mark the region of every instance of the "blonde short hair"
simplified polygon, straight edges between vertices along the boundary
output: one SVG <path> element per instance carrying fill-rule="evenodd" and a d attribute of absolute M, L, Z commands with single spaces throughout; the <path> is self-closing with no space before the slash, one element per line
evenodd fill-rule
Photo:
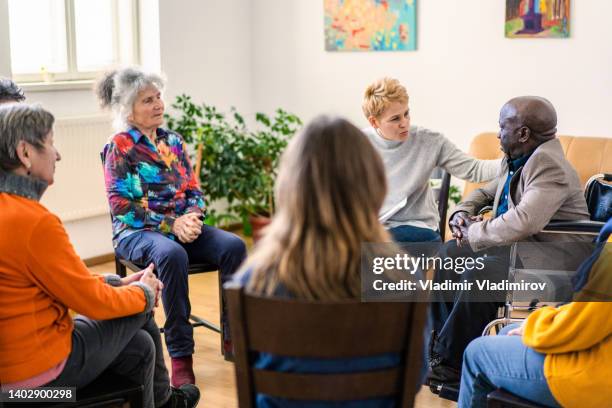
<path fill-rule="evenodd" d="M 409 98 L 406 88 L 396 79 L 387 77 L 384 77 L 374 82 L 366 88 L 362 105 L 362 109 L 365 116 L 368 120 L 371 116 L 378 118 L 391 103 L 396 102 L 407 103 Z"/>

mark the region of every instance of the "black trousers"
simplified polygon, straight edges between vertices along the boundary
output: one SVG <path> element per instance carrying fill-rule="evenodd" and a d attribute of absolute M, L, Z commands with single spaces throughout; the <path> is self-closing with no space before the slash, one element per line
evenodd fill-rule
<path fill-rule="evenodd" d="M 473 252 L 469 246 L 458 247 L 455 240 L 444 243 L 438 256 L 445 259 L 452 258 L 479 258 L 484 268 L 476 267 L 456 269 L 436 269 L 433 281 L 437 283 L 450 282 L 473 282 L 472 290 L 431 291 L 431 308 L 433 328 L 437 335 L 432 351 L 441 359 L 442 364 L 448 365 L 460 369 L 464 350 L 471 341 L 481 335 L 483 329 L 489 322 L 497 317 L 497 309 L 505 303 L 505 291 L 479 291 L 475 281 L 498 283 L 507 278 L 509 269 L 509 247 L 494 248 L 479 252 Z"/>

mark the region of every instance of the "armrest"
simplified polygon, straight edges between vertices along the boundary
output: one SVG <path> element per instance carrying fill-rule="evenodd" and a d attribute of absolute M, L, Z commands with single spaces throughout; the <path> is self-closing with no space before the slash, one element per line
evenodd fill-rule
<path fill-rule="evenodd" d="M 560 233 L 584 234 L 589 235 L 598 235 L 601 229 L 605 223 L 596 221 L 585 220 L 583 221 L 553 221 L 544 227 L 543 232 Z"/>

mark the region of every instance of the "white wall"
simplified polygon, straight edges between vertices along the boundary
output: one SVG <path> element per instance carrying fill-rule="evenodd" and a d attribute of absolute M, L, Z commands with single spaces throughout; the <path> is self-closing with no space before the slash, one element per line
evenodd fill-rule
<path fill-rule="evenodd" d="M 168 76 L 167 102 L 172 101 L 177 94 L 186 93 L 192 96 L 195 102 L 204 102 L 215 105 L 224 110 L 234 105 L 241 112 L 247 115 L 252 111 L 250 38 L 252 18 L 251 13 L 251 0 L 183 0 L 179 2 L 168 0 L 161 0 L 159 4 L 162 71 Z"/>
<path fill-rule="evenodd" d="M 8 24 L 3 23 L 8 21 L 8 4 L 6 0 L 0 0 L 0 77 L 5 77 L 10 75 L 10 59 L 6 56 L 10 56 L 9 28 Z"/>
<path fill-rule="evenodd" d="M 233 105 L 248 116 L 252 110 L 250 37 L 251 29 L 250 0 L 185 0 L 178 2 L 167 0 L 140 0 L 141 25 L 141 50 L 143 65 L 149 70 L 161 70 L 167 75 L 168 83 L 166 98 L 168 106 L 177 94 L 186 93 L 192 95 L 195 101 L 205 101 L 226 109 Z M 25 90 L 29 102 L 40 102 L 59 118 L 96 114 L 101 113 L 92 89 L 77 90 L 49 91 L 41 92 Z M 65 225 L 77 253 L 83 258 L 90 258 L 112 252 L 110 223 L 108 215 L 66 223 Z M 8 21 L 7 0 L 0 0 L 0 76 L 10 76 L 8 29 L 4 22 Z"/>
<path fill-rule="evenodd" d="M 283 106 L 308 119 L 319 113 L 326 112 L 344 115 L 360 125 L 367 125 L 360 108 L 362 93 L 368 83 L 383 75 L 397 77 L 406 85 L 411 97 L 410 105 L 413 123 L 442 131 L 462 148 L 467 148 L 470 139 L 478 132 L 496 130 L 499 107 L 512 96 L 531 94 L 545 96 L 551 100 L 558 110 L 560 133 L 576 135 L 612 136 L 612 123 L 609 119 L 612 102 L 612 48 L 608 44 L 608 16 L 612 15 L 612 2 L 606 0 L 572 1 L 571 34 L 570 39 L 505 39 L 504 32 L 505 1 L 477 0 L 466 1 L 418 0 L 418 50 L 414 52 L 382 52 L 348 53 L 326 52 L 324 48 L 323 13 L 323 0 L 253 0 L 253 47 L 254 109 L 263 110 Z"/>
<path fill-rule="evenodd" d="M 472 0 L 465 2 L 442 0 L 418 0 L 418 50 L 414 52 L 380 53 L 334 53 L 324 51 L 323 22 L 323 0 L 141 0 L 141 13 L 146 19 L 141 25 L 144 62 L 148 69 L 160 68 L 168 77 L 167 101 L 184 92 L 193 96 L 194 100 L 214 104 L 225 110 L 234 105 L 247 116 L 256 111 L 270 112 L 279 106 L 293 111 L 306 120 L 324 112 L 341 114 L 364 126 L 360 108 L 363 89 L 372 80 L 385 75 L 398 77 L 410 90 L 412 122 L 442 131 L 465 149 L 474 133 L 496 129 L 498 109 L 508 98 L 522 94 L 535 94 L 548 97 L 558 109 L 560 134 L 612 136 L 612 123 L 607 119 L 612 102 L 612 47 L 608 46 L 607 16 L 612 15 L 612 2 L 605 0 L 572 1 L 571 38 L 562 40 L 512 40 L 504 38 L 504 0 Z M 91 89 L 49 92 L 28 92 L 28 100 L 41 102 L 59 117 L 86 115 L 100 113 Z M 87 258 L 111 252 L 108 217 L 98 217 L 66 225 L 79 256 Z M 6 0 L 0 0 L 0 75 L 8 75 L 8 38 Z"/>

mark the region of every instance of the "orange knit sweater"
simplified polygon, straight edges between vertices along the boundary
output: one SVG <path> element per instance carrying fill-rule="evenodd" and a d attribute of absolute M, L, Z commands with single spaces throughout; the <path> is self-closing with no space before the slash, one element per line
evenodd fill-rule
<path fill-rule="evenodd" d="M 0 383 L 8 383 L 28 379 L 49 369 L 67 358 L 71 350 L 72 320 L 68 312 L 69 308 L 93 319 L 111 319 L 143 312 L 146 306 L 145 292 L 138 286 L 113 287 L 105 283 L 103 277 L 92 275 L 76 254 L 59 219 L 36 201 L 6 193 L 0 193 Z"/>

